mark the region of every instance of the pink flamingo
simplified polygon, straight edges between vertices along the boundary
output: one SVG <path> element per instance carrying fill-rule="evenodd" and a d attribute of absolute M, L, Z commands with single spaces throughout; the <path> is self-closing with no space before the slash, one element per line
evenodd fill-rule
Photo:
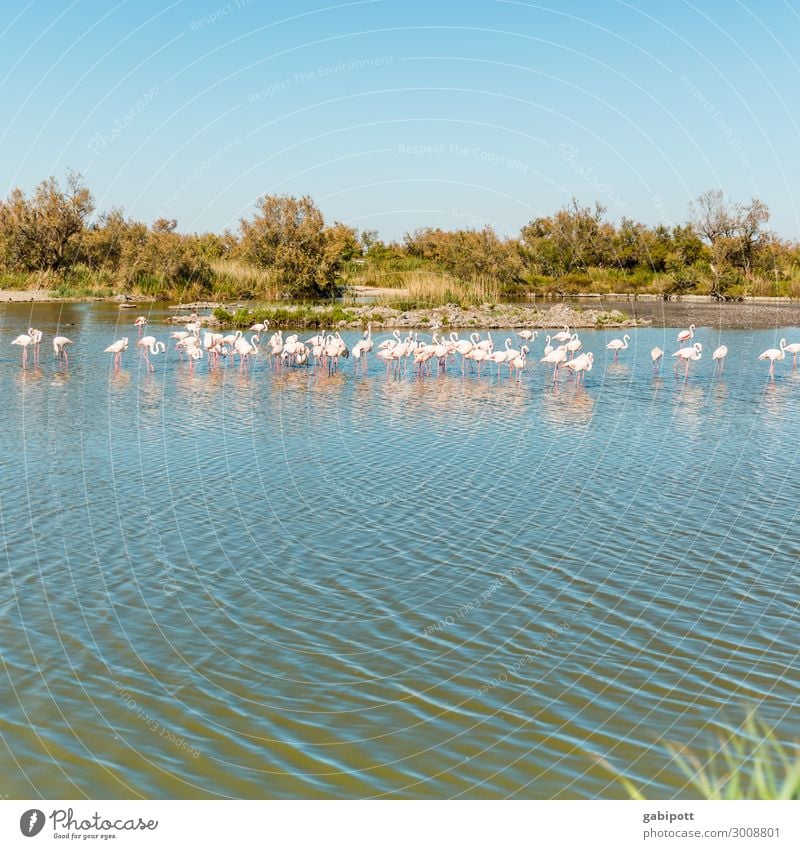
<path fill-rule="evenodd" d="M 122 352 L 127 350 L 128 346 L 128 337 L 124 337 L 121 339 L 116 341 L 106 348 L 104 352 L 113 353 L 114 355 L 114 368 L 119 369 L 121 362 L 121 356 Z"/>
<path fill-rule="evenodd" d="M 43 336 L 42 331 L 31 327 L 26 331 L 33 341 L 34 364 L 38 366 L 39 360 L 40 344 Z"/>
<path fill-rule="evenodd" d="M 779 348 L 774 348 L 768 349 L 760 354 L 758 358 L 759 361 L 770 359 L 770 367 L 769 372 L 770 376 L 774 381 L 774 366 L 776 360 L 783 360 L 785 357 L 786 339 L 780 339 Z"/>
<path fill-rule="evenodd" d="M 553 340 L 561 343 L 568 342 L 572 338 L 572 334 L 568 325 L 565 325 L 563 330 L 553 336 Z"/>
<path fill-rule="evenodd" d="M 481 366 L 483 362 L 487 361 L 490 355 L 489 351 L 486 349 L 476 345 L 472 350 L 465 355 L 465 358 L 477 364 L 477 368 L 478 378 L 481 374 Z"/>
<path fill-rule="evenodd" d="M 660 347 L 656 346 L 650 352 L 654 372 L 657 371 L 660 365 L 664 352 Z"/>
<path fill-rule="evenodd" d="M 784 350 L 789 353 L 793 354 L 793 370 L 797 370 L 797 354 L 800 353 L 800 343 L 792 343 L 785 346 Z"/>
<path fill-rule="evenodd" d="M 249 364 L 249 357 L 258 355 L 258 345 L 260 338 L 254 333 L 249 342 L 242 337 L 239 337 L 235 344 L 235 351 L 239 354 L 240 360 L 240 369 L 243 369 L 246 362 Z"/>
<path fill-rule="evenodd" d="M 568 357 L 566 349 L 564 346 L 559 346 L 543 357 L 540 362 L 554 365 L 554 371 L 553 373 L 554 383 L 557 382 L 559 367 L 566 362 Z"/>
<path fill-rule="evenodd" d="M 156 340 L 154 336 L 148 336 L 141 337 L 136 344 L 141 350 L 142 356 L 146 363 L 148 371 L 155 371 L 154 367 L 149 359 L 148 352 L 154 356 L 158 354 L 166 351 L 166 347 L 164 343 Z"/>
<path fill-rule="evenodd" d="M 577 352 L 582 348 L 582 342 L 579 338 L 577 334 L 572 334 L 571 338 L 565 345 L 566 350 L 569 352 L 570 358 L 573 358 Z"/>
<path fill-rule="evenodd" d="M 729 350 L 726 345 L 721 345 L 712 353 L 712 361 L 715 362 L 717 371 L 721 375 L 724 371 L 724 362 Z"/>
<path fill-rule="evenodd" d="M 64 336 L 56 336 L 53 340 L 54 355 L 68 364 L 68 354 L 66 348 L 67 345 L 71 345 L 74 343 L 70 339 Z"/>
<path fill-rule="evenodd" d="M 368 323 L 368 327 L 362 338 L 353 346 L 352 353 L 354 360 L 354 369 L 360 361 L 362 364 L 362 373 L 367 367 L 367 356 L 373 349 L 373 344 L 371 332 L 371 323 Z"/>
<path fill-rule="evenodd" d="M 27 334 L 20 334 L 11 343 L 11 345 L 22 346 L 22 362 L 23 368 L 27 363 L 27 350 L 30 345 L 34 343 L 33 338 Z"/>
<path fill-rule="evenodd" d="M 519 354 L 509 362 L 509 370 L 516 370 L 517 374 L 517 380 L 520 380 L 524 368 L 525 368 L 527 356 L 529 349 L 527 345 L 523 345 L 520 350 Z"/>
<path fill-rule="evenodd" d="M 585 373 L 593 368 L 593 355 L 590 351 L 579 355 L 575 357 L 571 360 L 564 363 L 564 366 L 572 371 L 576 376 L 576 385 L 580 385 L 582 377 L 585 379 Z"/>
<path fill-rule="evenodd" d="M 139 336 L 141 336 L 144 328 L 147 323 L 147 318 L 144 316 L 140 316 L 135 319 L 134 324 L 138 329 Z"/>
<path fill-rule="evenodd" d="M 630 335 L 625 334 L 622 339 L 613 339 L 607 344 L 606 349 L 614 351 L 614 362 L 617 362 L 618 358 L 619 352 L 628 348 L 628 343 L 630 339 Z"/>
<path fill-rule="evenodd" d="M 683 360 L 686 364 L 685 373 L 685 377 L 688 377 L 689 361 L 695 361 L 700 359 L 702 355 L 702 343 L 696 343 L 692 346 L 683 348 L 671 355 L 676 358 L 674 369 L 677 373 L 678 364 Z"/>
<path fill-rule="evenodd" d="M 694 324 L 691 324 L 687 330 L 683 330 L 679 332 L 677 336 L 677 340 L 679 343 L 688 341 L 693 338 L 696 327 Z"/>

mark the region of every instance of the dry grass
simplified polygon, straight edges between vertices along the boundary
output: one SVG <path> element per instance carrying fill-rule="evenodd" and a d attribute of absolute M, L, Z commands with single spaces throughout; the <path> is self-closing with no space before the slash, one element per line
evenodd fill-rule
<path fill-rule="evenodd" d="M 490 278 L 482 278 L 466 281 L 435 272 L 422 272 L 416 271 L 403 274 L 402 299 L 392 295 L 385 295 L 377 300 L 379 304 L 394 305 L 398 299 L 421 308 L 445 305 L 451 303 L 464 307 L 489 303 L 498 303 L 505 299 L 499 284 Z"/>
<path fill-rule="evenodd" d="M 269 271 L 236 260 L 221 260 L 210 263 L 214 278 L 214 296 L 223 298 L 250 297 L 266 300 L 279 300 L 281 296 L 281 290 L 275 283 Z"/>

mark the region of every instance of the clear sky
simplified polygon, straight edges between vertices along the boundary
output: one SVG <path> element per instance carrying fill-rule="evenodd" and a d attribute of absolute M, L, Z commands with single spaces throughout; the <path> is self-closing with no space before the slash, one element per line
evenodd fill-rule
<path fill-rule="evenodd" d="M 501 233 L 515 233 L 528 219 L 554 211 L 574 196 L 585 203 L 601 200 L 614 220 L 626 215 L 654 224 L 684 221 L 689 200 L 707 188 L 719 187 L 738 201 L 758 195 L 772 208 L 771 226 L 784 237 L 799 238 L 800 208 L 793 195 L 800 179 L 800 2 L 796 0 L 668 0 L 552 0 L 548 2 L 381 0 L 341 3 L 330 0 L 3 0 L 0 15 L 0 189 L 31 188 L 46 175 L 63 176 L 69 167 L 83 172 L 102 210 L 118 205 L 135 218 L 175 217 L 181 231 L 234 228 L 262 193 L 311 194 L 330 221 L 339 220 L 395 238 L 419 226 L 474 227 L 489 223 Z"/>

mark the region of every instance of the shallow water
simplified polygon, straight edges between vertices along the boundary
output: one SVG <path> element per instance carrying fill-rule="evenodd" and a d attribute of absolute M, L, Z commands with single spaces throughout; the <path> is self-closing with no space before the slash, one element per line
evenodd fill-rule
<path fill-rule="evenodd" d="M 336 376 L 300 369 L 276 373 L 260 358 L 251 374 L 202 364 L 192 373 L 171 351 L 148 376 L 131 349 L 117 374 L 102 350 L 135 315 L 110 305 L 4 305 L 0 335 L 0 391 L 5 400 L 0 507 L 5 555 L 0 562 L 0 794 L 12 797 L 624 797 L 624 791 L 597 759 L 605 758 L 653 797 L 692 796 L 661 741 L 684 743 L 704 753 L 715 729 L 740 723 L 744 705 L 756 704 L 784 741 L 798 737 L 800 554 L 797 468 L 800 373 L 780 362 L 774 384 L 755 356 L 792 330 L 724 331 L 730 352 L 724 378 L 714 378 L 710 358 L 718 331 L 699 329 L 706 354 L 685 380 L 674 378 L 669 362 L 654 376 L 648 352 L 654 344 L 674 351 L 674 329 L 639 329 L 616 365 L 606 355 L 605 342 L 619 331 L 580 334 L 597 359 L 583 389 L 564 381 L 555 392 L 543 365 L 530 366 L 521 380 L 463 377 L 457 367 L 441 378 L 392 380 L 374 358 L 366 377 L 354 377 L 350 360 Z M 23 371 L 10 339 L 33 323 L 46 332 L 41 367 Z M 68 370 L 53 364 L 46 344 L 59 322 L 75 343 Z M 149 331 L 165 339 L 169 330 L 153 318 Z"/>

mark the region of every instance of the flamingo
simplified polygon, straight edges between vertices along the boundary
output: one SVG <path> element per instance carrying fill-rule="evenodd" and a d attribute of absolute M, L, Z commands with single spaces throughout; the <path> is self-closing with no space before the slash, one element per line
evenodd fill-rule
<path fill-rule="evenodd" d="M 658 370 L 663 356 L 664 352 L 660 347 L 656 346 L 652 348 L 650 354 L 654 371 Z"/>
<path fill-rule="evenodd" d="M 182 339 L 176 342 L 176 349 L 182 352 L 186 352 L 189 358 L 190 371 L 193 371 L 195 361 L 203 358 L 203 350 L 200 344 L 199 339 L 195 334 L 191 333 L 186 336 Z"/>
<path fill-rule="evenodd" d="M 362 371 L 367 368 L 367 355 L 373 349 L 373 345 L 371 333 L 371 323 L 368 323 L 367 331 L 364 333 L 363 338 L 356 343 L 351 351 L 356 364 L 363 356 L 363 362 Z"/>
<path fill-rule="evenodd" d="M 286 353 L 290 356 L 294 354 L 296 349 L 302 344 L 297 334 L 292 334 L 285 338 L 283 342 L 283 349 L 282 353 Z"/>
<path fill-rule="evenodd" d="M 309 354 L 309 350 L 304 343 L 300 343 L 300 346 L 295 350 L 294 359 L 295 365 L 302 366 L 307 364 Z"/>
<path fill-rule="evenodd" d="M 34 341 L 31 335 L 25 334 L 20 334 L 11 343 L 11 345 L 17 345 L 22 347 L 22 364 L 23 366 L 27 364 L 27 349 Z"/>
<path fill-rule="evenodd" d="M 400 329 L 395 329 L 392 333 L 392 338 L 387 339 L 382 342 L 378 345 L 378 350 L 386 350 L 391 348 L 400 343 L 401 339 Z"/>
<path fill-rule="evenodd" d="M 270 321 L 266 320 L 262 322 L 257 322 L 253 324 L 249 329 L 260 335 L 262 333 L 269 329 L 269 322 Z"/>
<path fill-rule="evenodd" d="M 327 337 L 324 350 L 324 356 L 328 361 L 328 370 L 329 374 L 338 371 L 339 358 L 343 356 L 348 359 L 350 352 L 340 335 L 338 331 L 336 333 Z M 392 349 L 393 354 L 396 349 Z"/>
<path fill-rule="evenodd" d="M 318 340 L 312 346 L 311 352 L 314 358 L 314 364 L 315 366 L 321 363 L 324 356 L 325 342 L 324 337 L 318 336 L 312 339 Z M 308 344 L 313 340 L 309 340 Z"/>
<path fill-rule="evenodd" d="M 225 337 L 223 334 L 206 331 L 203 336 L 203 347 L 205 351 L 209 356 L 209 368 L 213 359 L 214 364 L 217 364 L 220 355 L 225 344 Z"/>
<path fill-rule="evenodd" d="M 789 353 L 793 354 L 793 370 L 797 370 L 797 354 L 800 353 L 800 343 L 792 343 L 785 346 L 784 350 Z"/>
<path fill-rule="evenodd" d="M 493 341 L 491 336 L 491 332 L 487 332 L 487 339 L 485 340 L 479 341 L 476 343 L 476 347 L 486 351 L 488 353 L 492 351 L 494 346 Z"/>
<path fill-rule="evenodd" d="M 545 342 L 546 341 L 544 352 L 545 357 L 552 353 L 554 349 L 551 343 L 551 337 L 547 334 Z"/>
<path fill-rule="evenodd" d="M 570 353 L 570 358 L 574 357 L 575 353 L 582 348 L 582 342 L 579 338 L 577 334 L 572 334 L 571 338 L 565 345 L 566 350 Z"/>
<path fill-rule="evenodd" d="M 175 350 L 179 351 L 181 361 L 183 357 L 184 345 L 182 344 L 191 334 L 187 331 L 175 331 L 170 334 L 170 339 L 176 339 Z"/>
<path fill-rule="evenodd" d="M 421 378 L 423 368 L 427 367 L 434 354 L 434 350 L 435 346 L 429 346 L 419 346 L 414 354 L 414 365 L 417 366 L 418 374 Z"/>
<path fill-rule="evenodd" d="M 396 371 L 404 366 L 406 358 L 411 354 L 412 350 L 418 347 L 413 337 L 410 335 L 396 344 L 391 348 L 392 356 L 395 363 L 395 369 Z"/>
<path fill-rule="evenodd" d="M 517 335 L 521 338 L 527 341 L 535 341 L 538 335 L 538 331 L 525 329 L 518 332 Z"/>
<path fill-rule="evenodd" d="M 624 350 L 628 348 L 628 343 L 630 339 L 630 335 L 625 334 L 622 339 L 613 339 L 607 344 L 606 349 L 614 351 L 614 362 L 618 361 L 618 355 L 620 350 Z"/>
<path fill-rule="evenodd" d="M 244 368 L 245 362 L 249 361 L 249 356 L 254 356 L 258 354 L 258 345 L 260 338 L 254 333 L 249 342 L 241 336 L 237 339 L 234 347 L 240 358 L 240 369 Z"/>
<path fill-rule="evenodd" d="M 783 360 L 785 357 L 786 339 L 780 339 L 779 348 L 774 348 L 768 349 L 760 354 L 758 358 L 759 361 L 769 359 L 770 361 L 770 367 L 769 374 L 774 380 L 774 365 L 776 360 Z"/>
<path fill-rule="evenodd" d="M 500 379 L 501 365 L 506 362 L 506 351 L 493 351 L 488 355 L 488 359 L 493 362 L 497 365 L 497 375 Z"/>
<path fill-rule="evenodd" d="M 325 339 L 325 333 L 321 333 L 316 335 L 305 341 L 305 345 L 309 346 L 324 345 Z"/>
<path fill-rule="evenodd" d="M 453 332 L 450 335 L 452 350 L 461 355 L 462 371 L 463 376 L 465 369 L 466 357 L 473 349 L 475 345 L 474 338 L 478 335 L 473 332 L 469 340 L 465 339 L 459 339 L 457 333 Z"/>
<path fill-rule="evenodd" d="M 276 362 L 276 366 L 280 361 L 280 356 L 282 353 L 284 344 L 282 331 L 280 330 L 271 336 L 268 342 L 270 349 L 269 359 L 274 358 Z"/>
<path fill-rule="evenodd" d="M 33 341 L 34 361 L 37 365 L 39 360 L 39 351 L 40 345 L 43 335 L 41 330 L 30 327 L 27 332 Z"/>
<path fill-rule="evenodd" d="M 712 359 L 716 364 L 719 374 L 724 373 L 724 362 L 728 352 L 727 346 L 723 344 L 716 348 L 712 355 Z M 800 346 L 798 346 L 798 350 L 800 350 Z"/>
<path fill-rule="evenodd" d="M 693 338 L 696 327 L 694 324 L 690 324 L 688 330 L 683 330 L 678 333 L 677 338 L 677 342 L 684 342 L 688 341 Z"/>
<path fill-rule="evenodd" d="M 189 321 L 184 325 L 185 329 L 191 334 L 197 335 L 200 331 L 201 327 L 201 322 L 196 314 L 192 314 Z"/>
<path fill-rule="evenodd" d="M 376 354 L 378 358 L 386 363 L 386 375 L 388 378 L 390 366 L 394 360 L 394 345 L 379 349 Z"/>
<path fill-rule="evenodd" d="M 517 381 L 521 378 L 522 371 L 525 367 L 527 355 L 529 353 L 529 349 L 527 345 L 523 345 L 518 355 L 514 359 L 509 362 L 509 368 L 517 370 Z"/>
<path fill-rule="evenodd" d="M 700 359 L 702 355 L 702 343 L 696 343 L 692 346 L 686 347 L 680 349 L 671 356 L 677 358 L 675 364 L 674 369 L 677 373 L 677 367 L 682 359 L 686 364 L 685 375 L 688 378 L 688 370 L 690 361 L 695 361 Z"/>
<path fill-rule="evenodd" d="M 166 351 L 166 345 L 162 342 L 156 340 L 154 336 L 147 335 L 140 338 L 136 344 L 141 350 L 142 356 L 146 363 L 148 371 L 155 371 L 154 367 L 149 359 L 148 352 L 154 356 L 158 354 Z"/>
<path fill-rule="evenodd" d="M 114 355 L 114 366 L 117 370 L 120 366 L 122 352 L 126 351 L 128 347 L 128 337 L 124 337 L 119 340 L 117 340 L 107 347 L 104 352 L 113 353 Z"/>
<path fill-rule="evenodd" d="M 53 343 L 54 355 L 68 363 L 68 356 L 66 346 L 73 344 L 72 340 L 64 336 L 57 336 L 52 339 Z"/>
<path fill-rule="evenodd" d="M 138 327 L 138 332 L 139 336 L 141 336 L 144 328 L 147 323 L 147 318 L 144 316 L 138 316 L 134 322 L 134 326 Z"/>
<path fill-rule="evenodd" d="M 564 366 L 572 371 L 576 376 L 576 385 L 581 384 L 581 376 L 585 377 L 585 373 L 593 368 L 593 353 L 588 352 L 579 355 L 571 360 L 564 363 Z"/>
<path fill-rule="evenodd" d="M 487 360 L 490 356 L 489 351 L 476 345 L 472 350 L 465 355 L 465 358 L 477 363 L 478 367 L 478 376 L 480 378 L 481 364 Z"/>
<path fill-rule="evenodd" d="M 565 342 L 569 341 L 572 337 L 569 326 L 565 325 L 563 330 L 553 336 L 553 340 L 560 342 Z"/>
<path fill-rule="evenodd" d="M 437 377 L 442 371 L 446 371 L 447 357 L 452 355 L 453 349 L 447 340 L 437 338 L 437 342 L 433 347 L 433 355 L 437 360 Z"/>
<path fill-rule="evenodd" d="M 541 360 L 541 362 L 555 365 L 553 374 L 554 380 L 554 384 L 557 380 L 559 366 L 566 362 L 567 358 L 567 352 L 565 346 L 559 346 L 544 356 Z"/>
<path fill-rule="evenodd" d="M 500 365 L 503 364 L 509 365 L 509 376 L 511 373 L 510 362 L 518 356 L 520 351 L 511 347 L 512 341 L 509 337 L 505 341 L 505 350 L 493 353 L 491 357 L 492 361 L 498 363 L 498 376 L 499 378 Z"/>

